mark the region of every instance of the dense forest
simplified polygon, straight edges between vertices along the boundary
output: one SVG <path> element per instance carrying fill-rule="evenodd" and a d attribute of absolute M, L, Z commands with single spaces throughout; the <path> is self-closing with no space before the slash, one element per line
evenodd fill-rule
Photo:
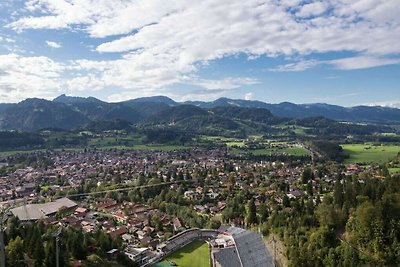
<path fill-rule="evenodd" d="M 14 216 L 7 221 L 6 248 L 6 265 L 12 267 L 22 267 L 27 266 L 26 263 L 30 263 L 29 266 L 40 267 L 52 267 L 56 266 L 56 239 L 55 234 L 59 228 L 46 225 L 42 222 L 34 224 L 22 224 Z M 119 238 L 112 238 L 103 231 L 99 230 L 91 234 L 85 234 L 80 230 L 76 230 L 71 227 L 62 229 L 60 236 L 59 249 L 59 261 L 60 267 L 67 266 L 71 266 L 71 259 L 81 260 L 85 260 L 82 266 L 92 267 L 99 266 L 115 266 L 108 261 L 106 252 L 114 248 L 122 249 L 122 240 Z M 123 254 L 119 254 L 117 261 L 121 266 L 137 266 Z"/>
<path fill-rule="evenodd" d="M 368 177 L 360 181 L 358 176 L 344 177 L 337 175 L 332 196 L 328 194 L 314 205 L 307 197 L 299 200 L 292 200 L 286 203 L 287 208 L 274 211 L 268 221 L 267 226 L 277 232 L 287 246 L 287 254 L 292 266 L 396 266 L 400 261 L 400 177 L 387 177 L 383 179 Z"/>

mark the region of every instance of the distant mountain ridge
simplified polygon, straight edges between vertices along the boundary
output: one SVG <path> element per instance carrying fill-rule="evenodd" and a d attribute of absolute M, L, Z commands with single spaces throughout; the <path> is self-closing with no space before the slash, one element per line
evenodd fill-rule
<path fill-rule="evenodd" d="M 106 103 L 94 97 L 90 97 L 84 98 L 86 97 L 67 96 L 64 93 L 53 100 L 53 102 L 55 102 L 67 104 L 87 103 Z"/>
<path fill-rule="evenodd" d="M 163 124 L 172 125 L 178 123 L 181 127 L 197 129 L 211 125 L 218 126 L 218 121 L 227 128 L 238 128 L 238 121 L 256 123 L 270 124 L 277 122 L 279 118 L 292 118 L 299 119 L 311 117 L 324 117 L 332 120 L 354 122 L 364 122 L 382 124 L 400 124 L 400 109 L 384 107 L 357 106 L 348 108 L 335 105 L 323 104 L 295 104 L 288 102 L 276 104 L 269 104 L 261 101 L 223 98 L 208 102 L 198 101 L 177 102 L 165 96 L 144 97 L 116 103 L 108 103 L 93 97 L 76 97 L 61 95 L 52 101 L 34 98 L 25 100 L 16 104 L 0 104 L 0 129 L 9 129 L 25 131 L 34 131 L 45 128 L 51 128 L 72 129 L 98 121 L 107 121 L 122 120 L 134 124 Z"/>
<path fill-rule="evenodd" d="M 268 109 L 274 116 L 294 118 L 303 118 L 321 116 L 334 120 L 354 122 L 387 123 L 400 123 L 400 109 L 387 107 L 375 106 L 365 106 L 345 107 L 323 103 L 303 104 L 296 104 L 288 102 L 284 102 L 277 104 L 271 104 L 256 100 L 228 99 L 230 98 L 221 98 L 210 102 L 193 101 L 183 102 L 186 104 L 192 104 L 202 108 L 209 108 L 231 106 L 253 108 L 259 108 Z"/>

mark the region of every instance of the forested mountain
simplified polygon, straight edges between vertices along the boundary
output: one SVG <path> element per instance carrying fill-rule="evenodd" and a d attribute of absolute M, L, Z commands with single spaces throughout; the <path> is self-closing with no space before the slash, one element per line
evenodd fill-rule
<path fill-rule="evenodd" d="M 54 128 L 71 129 L 88 122 L 88 119 L 81 113 L 64 104 L 40 99 L 27 99 L 15 105 L 13 105 L 0 113 L 0 129 L 14 129 L 24 131 L 33 131 L 45 128 Z"/>
<path fill-rule="evenodd" d="M 122 105 L 125 106 L 132 108 L 138 112 L 143 118 L 147 118 L 151 116 L 161 112 L 171 107 L 170 106 L 170 105 L 160 102 L 142 102 L 128 101 L 126 102 L 121 102 Z"/>
<path fill-rule="evenodd" d="M 0 103 L 0 112 L 2 112 L 8 108 L 10 108 L 13 104 Z"/>
<path fill-rule="evenodd" d="M 286 117 L 302 118 L 316 116 L 321 116 L 335 120 L 357 122 L 375 122 L 379 123 L 400 122 L 400 109 L 374 106 L 375 107 L 363 106 L 347 107 L 325 104 L 295 104 L 287 102 L 278 104 L 269 104 L 265 107 L 268 109 L 275 115 Z"/>
<path fill-rule="evenodd" d="M 377 107 L 367 107 L 363 106 L 348 108 L 325 104 L 309 104 L 299 105 L 286 102 L 279 104 L 268 104 L 260 101 L 240 100 L 221 98 L 211 102 L 202 102 L 196 101 L 179 103 L 165 96 L 145 97 L 117 103 L 108 103 L 92 97 L 85 98 L 62 95 L 51 101 L 40 99 L 28 99 L 17 104 L 0 104 L 0 129 L 30 131 L 34 131 L 45 128 L 74 129 L 98 121 L 106 121 L 123 120 L 132 124 L 149 125 L 158 125 L 163 124 L 177 127 L 181 129 L 197 129 L 201 126 L 205 129 L 218 128 L 228 130 L 243 128 L 250 130 L 255 127 L 258 131 L 267 129 L 263 126 L 276 125 L 282 123 L 289 125 L 318 128 L 318 131 L 306 130 L 311 134 L 329 134 L 333 133 L 348 134 L 359 134 L 376 132 L 381 132 L 386 129 L 390 132 L 390 128 L 350 124 L 340 124 L 336 121 L 363 122 L 383 124 L 400 123 L 400 109 Z"/>
<path fill-rule="evenodd" d="M 205 110 L 194 106 L 188 105 L 179 105 L 181 106 L 172 107 L 160 112 L 155 114 L 148 119 L 147 121 L 153 123 L 160 123 L 158 124 L 164 123 L 173 124 L 181 120 L 191 117 L 196 117 L 207 116 L 210 114 Z"/>
<path fill-rule="evenodd" d="M 88 98 L 83 97 L 67 96 L 64 93 L 53 100 L 53 102 L 55 102 L 67 104 L 71 104 L 86 103 L 106 103 L 94 97 L 86 97 Z"/>
<path fill-rule="evenodd" d="M 153 96 L 151 97 L 143 97 L 125 101 L 121 103 L 129 104 L 136 103 L 148 102 L 159 103 L 161 103 L 166 104 L 170 106 L 175 106 L 180 104 L 176 102 L 170 98 L 165 96 Z"/>
<path fill-rule="evenodd" d="M 262 108 L 267 109 L 274 115 L 280 117 L 301 118 L 321 116 L 335 120 L 358 122 L 400 122 L 400 109 L 374 106 L 374 107 L 365 106 L 345 107 L 320 103 L 310 104 L 296 104 L 288 102 L 284 102 L 277 104 L 270 104 L 259 101 L 236 99 L 221 98 L 210 102 L 193 101 L 185 102 L 185 104 L 191 104 L 203 108 L 209 108 L 233 106 L 240 107 Z"/>
<path fill-rule="evenodd" d="M 82 114 L 92 121 L 103 120 L 109 120 L 120 119 L 128 121 L 132 123 L 138 122 L 142 119 L 142 115 L 139 112 L 132 108 L 127 106 L 111 103 L 101 102 L 99 103 L 81 103 L 71 104 L 70 107 L 74 110 Z"/>
<path fill-rule="evenodd" d="M 247 120 L 255 122 L 261 122 L 265 123 L 270 122 L 273 117 L 274 117 L 270 111 L 266 109 L 260 108 L 237 107 L 233 106 L 227 106 L 225 107 L 218 107 L 211 109 L 211 112 L 220 116 L 236 119 L 243 120 Z"/>

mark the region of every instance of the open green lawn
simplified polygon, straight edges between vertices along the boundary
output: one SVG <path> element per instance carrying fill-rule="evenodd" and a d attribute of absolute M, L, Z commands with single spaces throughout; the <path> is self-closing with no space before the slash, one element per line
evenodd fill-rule
<path fill-rule="evenodd" d="M 389 168 L 389 172 L 392 174 L 395 174 L 400 173 L 400 167 L 395 167 L 393 168 Z"/>
<path fill-rule="evenodd" d="M 242 141 L 228 141 L 230 142 L 226 142 L 226 145 L 229 147 L 237 146 L 238 147 L 242 147 L 246 144 Z"/>
<path fill-rule="evenodd" d="M 1 151 L 0 154 L 0 158 L 5 158 L 11 156 L 13 156 L 19 154 L 29 154 L 39 152 L 45 152 L 49 149 L 34 149 L 32 150 L 19 150 Z M 74 151 L 78 152 L 79 151 L 83 151 L 83 148 L 66 148 L 62 149 L 60 148 L 56 148 L 58 149 L 53 149 L 51 150 L 58 151 L 63 151 L 61 150 L 68 151 Z"/>
<path fill-rule="evenodd" d="M 342 145 L 343 149 L 348 153 L 350 157 L 344 161 L 347 163 L 357 163 L 362 162 L 375 163 L 386 162 L 394 158 L 400 151 L 400 146 L 392 145 L 375 146 L 368 144 L 346 144 Z"/>
<path fill-rule="evenodd" d="M 105 149 L 128 150 L 150 150 L 162 151 L 166 151 L 183 150 L 192 148 L 187 146 L 176 145 L 172 145 L 144 144 L 128 146 L 121 145 L 99 146 L 94 146 L 98 149 Z M 45 152 L 47 149 L 36 149 L 32 150 L 20 150 L 0 151 L 0 158 L 4 158 L 10 156 L 18 154 L 28 154 L 36 152 Z M 84 148 L 80 148 L 67 148 L 62 149 L 60 148 L 52 149 L 50 150 L 59 151 L 63 150 L 68 151 L 83 151 Z M 92 149 L 95 147 L 87 147 Z"/>
<path fill-rule="evenodd" d="M 170 255 L 163 261 L 152 266 L 155 267 L 163 267 L 172 266 L 168 263 L 174 261 L 178 266 L 185 267 L 210 267 L 210 254 L 208 244 L 203 241 L 197 240 L 179 250 L 175 252 Z"/>
<path fill-rule="evenodd" d="M 304 155 L 309 155 L 308 151 L 300 147 L 288 147 L 286 148 L 275 148 L 257 149 L 249 150 L 237 149 L 233 149 L 234 154 L 235 153 L 250 153 L 256 156 L 274 154 L 279 154 L 286 153 L 289 155 L 299 156 Z"/>
<path fill-rule="evenodd" d="M 200 136 L 205 140 L 214 141 L 220 141 L 222 142 L 235 141 L 239 139 L 231 137 L 218 136 L 204 135 Z"/>
<path fill-rule="evenodd" d="M 127 150 L 149 150 L 164 151 L 168 151 L 181 150 L 190 149 L 190 147 L 189 146 L 171 145 L 159 145 L 153 144 L 155 145 L 138 144 L 140 145 L 126 146 L 110 146 L 98 147 L 98 149 L 108 149 Z"/>

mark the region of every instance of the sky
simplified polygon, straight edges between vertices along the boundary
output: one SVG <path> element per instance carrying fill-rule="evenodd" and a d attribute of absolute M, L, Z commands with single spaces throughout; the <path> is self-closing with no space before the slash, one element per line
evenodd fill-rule
<path fill-rule="evenodd" d="M 278 0 L 204 0 L 200 1 L 146 0 L 0 0 L 0 103 L 15 102 L 32 97 L 51 99 L 61 94 L 77 96 L 93 96 L 106 101 L 115 102 L 144 96 L 165 95 L 178 101 L 193 100 L 209 101 L 222 97 L 258 100 L 275 103 L 287 101 L 297 103 L 328 103 L 346 106 L 363 105 L 377 105 L 400 107 L 400 0 L 328 0 L 324 1 Z"/>

